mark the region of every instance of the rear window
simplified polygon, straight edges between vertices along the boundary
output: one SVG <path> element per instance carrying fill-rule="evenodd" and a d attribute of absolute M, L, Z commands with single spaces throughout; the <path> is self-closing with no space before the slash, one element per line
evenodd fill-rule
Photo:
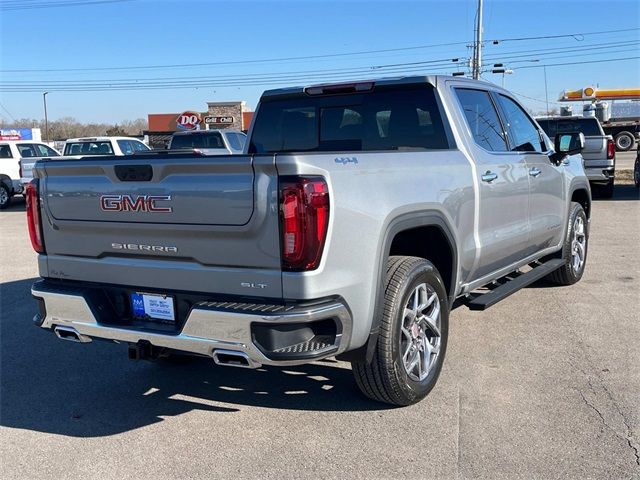
<path fill-rule="evenodd" d="M 586 136 L 600 136 L 604 134 L 602 133 L 597 119 L 591 118 L 583 118 L 579 119 L 555 119 L 537 120 L 538 123 L 548 136 L 552 139 L 559 133 L 581 132 Z"/>
<path fill-rule="evenodd" d="M 212 132 L 210 133 L 204 133 L 181 135 L 174 135 L 171 142 L 170 149 L 201 148 L 224 149 L 225 147 L 220 132 Z"/>
<path fill-rule="evenodd" d="M 113 155 L 113 149 L 110 141 L 86 141 L 82 142 L 70 142 L 65 145 L 64 155 Z"/>
<path fill-rule="evenodd" d="M 411 87 L 397 87 L 365 93 L 341 95 L 306 96 L 289 99 L 266 100 L 261 103 L 256 119 L 249 149 L 250 153 L 265 153 L 303 151 L 369 151 L 382 150 L 445 149 L 450 148 L 445 130 L 432 87 L 427 85 Z"/>

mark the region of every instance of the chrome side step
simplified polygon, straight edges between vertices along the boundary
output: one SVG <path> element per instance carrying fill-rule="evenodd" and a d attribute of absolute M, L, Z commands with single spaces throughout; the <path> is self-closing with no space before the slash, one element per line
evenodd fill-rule
<path fill-rule="evenodd" d="M 486 293 L 476 294 L 477 295 L 470 294 L 470 300 L 464 301 L 464 304 L 471 310 L 484 310 L 504 299 L 521 289 L 548 275 L 562 266 L 566 262 L 562 259 L 552 259 L 533 268 L 528 272 L 513 276 L 512 274 L 512 278 L 505 281 L 500 285 Z"/>

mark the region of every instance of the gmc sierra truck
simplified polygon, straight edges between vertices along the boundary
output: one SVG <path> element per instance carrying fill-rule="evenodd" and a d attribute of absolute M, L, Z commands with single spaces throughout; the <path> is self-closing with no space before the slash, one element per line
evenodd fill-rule
<path fill-rule="evenodd" d="M 574 284 L 582 277 L 587 256 L 591 194 L 580 153 L 585 137 L 577 131 L 556 135 L 555 146 L 509 92 L 491 84 L 457 77 L 426 76 L 271 90 L 262 95 L 244 154 L 211 158 L 177 152 L 144 153 L 127 158 L 46 159 L 35 164 L 35 179 L 28 187 L 28 225 L 42 278 L 31 287 L 40 308 L 34 322 L 65 340 L 86 343 L 98 338 L 127 344 L 131 359 L 171 358 L 185 353 L 212 358 L 216 364 L 248 368 L 294 365 L 334 356 L 352 363 L 355 380 L 365 396 L 402 406 L 420 401 L 434 387 L 445 358 L 450 310 L 459 304 L 483 310 L 543 276 L 560 285 Z"/>

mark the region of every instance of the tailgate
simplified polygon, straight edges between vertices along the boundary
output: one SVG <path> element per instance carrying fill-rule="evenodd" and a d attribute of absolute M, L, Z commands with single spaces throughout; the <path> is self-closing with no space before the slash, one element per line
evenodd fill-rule
<path fill-rule="evenodd" d="M 274 162 L 271 156 L 256 157 L 237 155 L 210 157 L 187 155 L 151 155 L 136 157 L 114 157 L 50 160 L 38 163 L 35 169 L 44 203 L 43 230 L 47 259 L 47 276 L 88 281 L 211 293 L 274 296 L 281 296 L 277 182 Z M 256 292 L 245 285 L 266 285 Z"/>
<path fill-rule="evenodd" d="M 585 136 L 585 145 L 582 151 L 582 155 L 585 161 L 585 162 L 593 160 L 603 161 L 607 161 L 607 138 L 600 136 Z"/>

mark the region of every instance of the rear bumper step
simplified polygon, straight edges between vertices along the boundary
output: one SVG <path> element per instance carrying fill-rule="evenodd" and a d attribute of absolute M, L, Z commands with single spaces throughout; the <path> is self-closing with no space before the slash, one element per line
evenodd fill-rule
<path fill-rule="evenodd" d="M 192 308 L 179 332 L 169 334 L 130 327 L 99 323 L 94 313 L 97 307 L 88 296 L 80 290 L 48 285 L 46 281 L 36 283 L 32 288 L 32 294 L 45 305 L 35 322 L 43 328 L 53 330 L 59 338 L 84 343 L 96 338 L 137 345 L 142 344 L 211 357 L 217 364 L 253 368 L 263 365 L 297 365 L 339 354 L 346 350 L 351 336 L 352 320 L 347 307 L 339 300 L 329 300 L 310 305 L 262 305 L 242 303 L 200 302 Z"/>
<path fill-rule="evenodd" d="M 486 293 L 472 295 L 463 303 L 471 310 L 484 310 L 504 299 L 526 286 L 531 284 L 549 274 L 562 266 L 565 262 L 561 259 L 553 259 L 536 266 L 526 273 L 519 273 L 513 274 L 500 285 Z"/>

